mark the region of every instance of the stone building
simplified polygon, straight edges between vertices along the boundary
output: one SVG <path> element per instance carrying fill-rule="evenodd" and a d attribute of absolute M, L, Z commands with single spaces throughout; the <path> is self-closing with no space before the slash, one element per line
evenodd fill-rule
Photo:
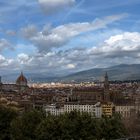
<path fill-rule="evenodd" d="M 69 103 L 62 105 L 64 106 L 60 106 L 53 104 L 44 106 L 44 108 L 46 112 L 47 116 L 50 112 L 50 114 L 55 115 L 60 115 L 65 113 L 69 113 L 73 111 L 76 111 L 81 113 L 85 112 L 89 114 L 94 117 L 99 118 L 103 117 L 102 116 L 102 108 L 100 102 L 99 102 L 95 104 L 90 105 L 92 104 L 83 104 Z"/>
<path fill-rule="evenodd" d="M 28 89 L 29 88 L 27 84 L 28 83 L 26 78 L 23 73 L 22 71 L 21 73 L 17 79 L 15 84 L 8 84 L 2 83 L 1 78 L 0 76 L 0 92 L 3 93 L 17 93 L 22 92 Z"/>
<path fill-rule="evenodd" d="M 80 87 L 76 87 L 72 89 L 72 93 L 70 97 L 69 96 L 69 101 L 72 102 L 78 102 L 83 103 L 81 102 L 87 103 L 100 102 L 104 101 L 106 102 L 110 102 L 110 93 L 109 84 L 107 72 L 106 73 L 104 79 L 104 84 L 103 88 L 102 86 L 96 86 L 86 87 L 82 86 Z"/>

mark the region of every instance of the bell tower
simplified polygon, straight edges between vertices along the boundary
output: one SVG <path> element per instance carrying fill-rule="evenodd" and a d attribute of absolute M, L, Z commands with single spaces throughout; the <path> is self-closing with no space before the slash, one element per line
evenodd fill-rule
<path fill-rule="evenodd" d="M 104 78 L 104 101 L 109 102 L 110 100 L 109 88 L 109 84 L 108 75 L 106 71 Z"/>

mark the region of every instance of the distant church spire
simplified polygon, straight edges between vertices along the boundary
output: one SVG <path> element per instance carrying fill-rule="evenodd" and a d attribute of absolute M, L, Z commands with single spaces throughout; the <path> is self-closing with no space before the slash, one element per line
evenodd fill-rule
<path fill-rule="evenodd" d="M 104 79 L 104 88 L 105 90 L 109 90 L 109 86 L 108 75 L 106 71 Z"/>
<path fill-rule="evenodd" d="M 105 78 L 108 78 L 108 75 L 106 71 L 105 76 Z"/>
<path fill-rule="evenodd" d="M 110 101 L 109 88 L 109 84 L 108 75 L 106 71 L 104 78 L 104 100 L 106 101 Z"/>

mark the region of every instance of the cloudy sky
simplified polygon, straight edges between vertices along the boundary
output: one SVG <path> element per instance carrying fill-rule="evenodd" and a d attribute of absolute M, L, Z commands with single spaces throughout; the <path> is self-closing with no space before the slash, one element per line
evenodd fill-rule
<path fill-rule="evenodd" d="M 18 72 L 22 70 L 26 73 L 45 73 L 50 76 L 67 74 L 78 71 L 89 69 L 91 68 L 104 67 L 121 64 L 127 64 L 140 63 L 140 1 L 138 0 L 0 0 L 0 72 L 3 74 Z"/>

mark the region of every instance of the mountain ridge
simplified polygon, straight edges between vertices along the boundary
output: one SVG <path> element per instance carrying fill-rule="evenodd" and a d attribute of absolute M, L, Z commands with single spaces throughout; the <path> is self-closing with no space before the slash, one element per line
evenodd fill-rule
<path fill-rule="evenodd" d="M 106 72 L 108 73 L 110 81 L 111 80 L 139 80 L 140 78 L 140 64 L 119 64 L 121 65 L 117 65 L 106 68 L 95 68 L 87 70 L 74 73 L 67 76 L 62 79 L 65 81 L 73 80 L 76 81 L 83 81 L 90 80 L 88 81 L 97 80 L 102 80 L 105 73 Z"/>
<path fill-rule="evenodd" d="M 47 75 L 43 73 L 44 74 L 34 73 L 25 73 L 25 75 L 27 78 L 29 82 L 49 82 L 86 82 L 100 80 L 100 81 L 104 79 L 103 78 L 106 71 L 107 72 L 109 77 L 109 80 L 140 80 L 140 64 L 119 64 L 121 65 L 117 65 L 106 68 L 94 68 L 82 71 L 77 72 L 64 76 L 47 76 Z M 10 74 L 8 75 L 3 75 L 2 77 L 3 81 L 10 81 L 15 82 L 15 81 L 18 76 L 18 74 Z"/>

